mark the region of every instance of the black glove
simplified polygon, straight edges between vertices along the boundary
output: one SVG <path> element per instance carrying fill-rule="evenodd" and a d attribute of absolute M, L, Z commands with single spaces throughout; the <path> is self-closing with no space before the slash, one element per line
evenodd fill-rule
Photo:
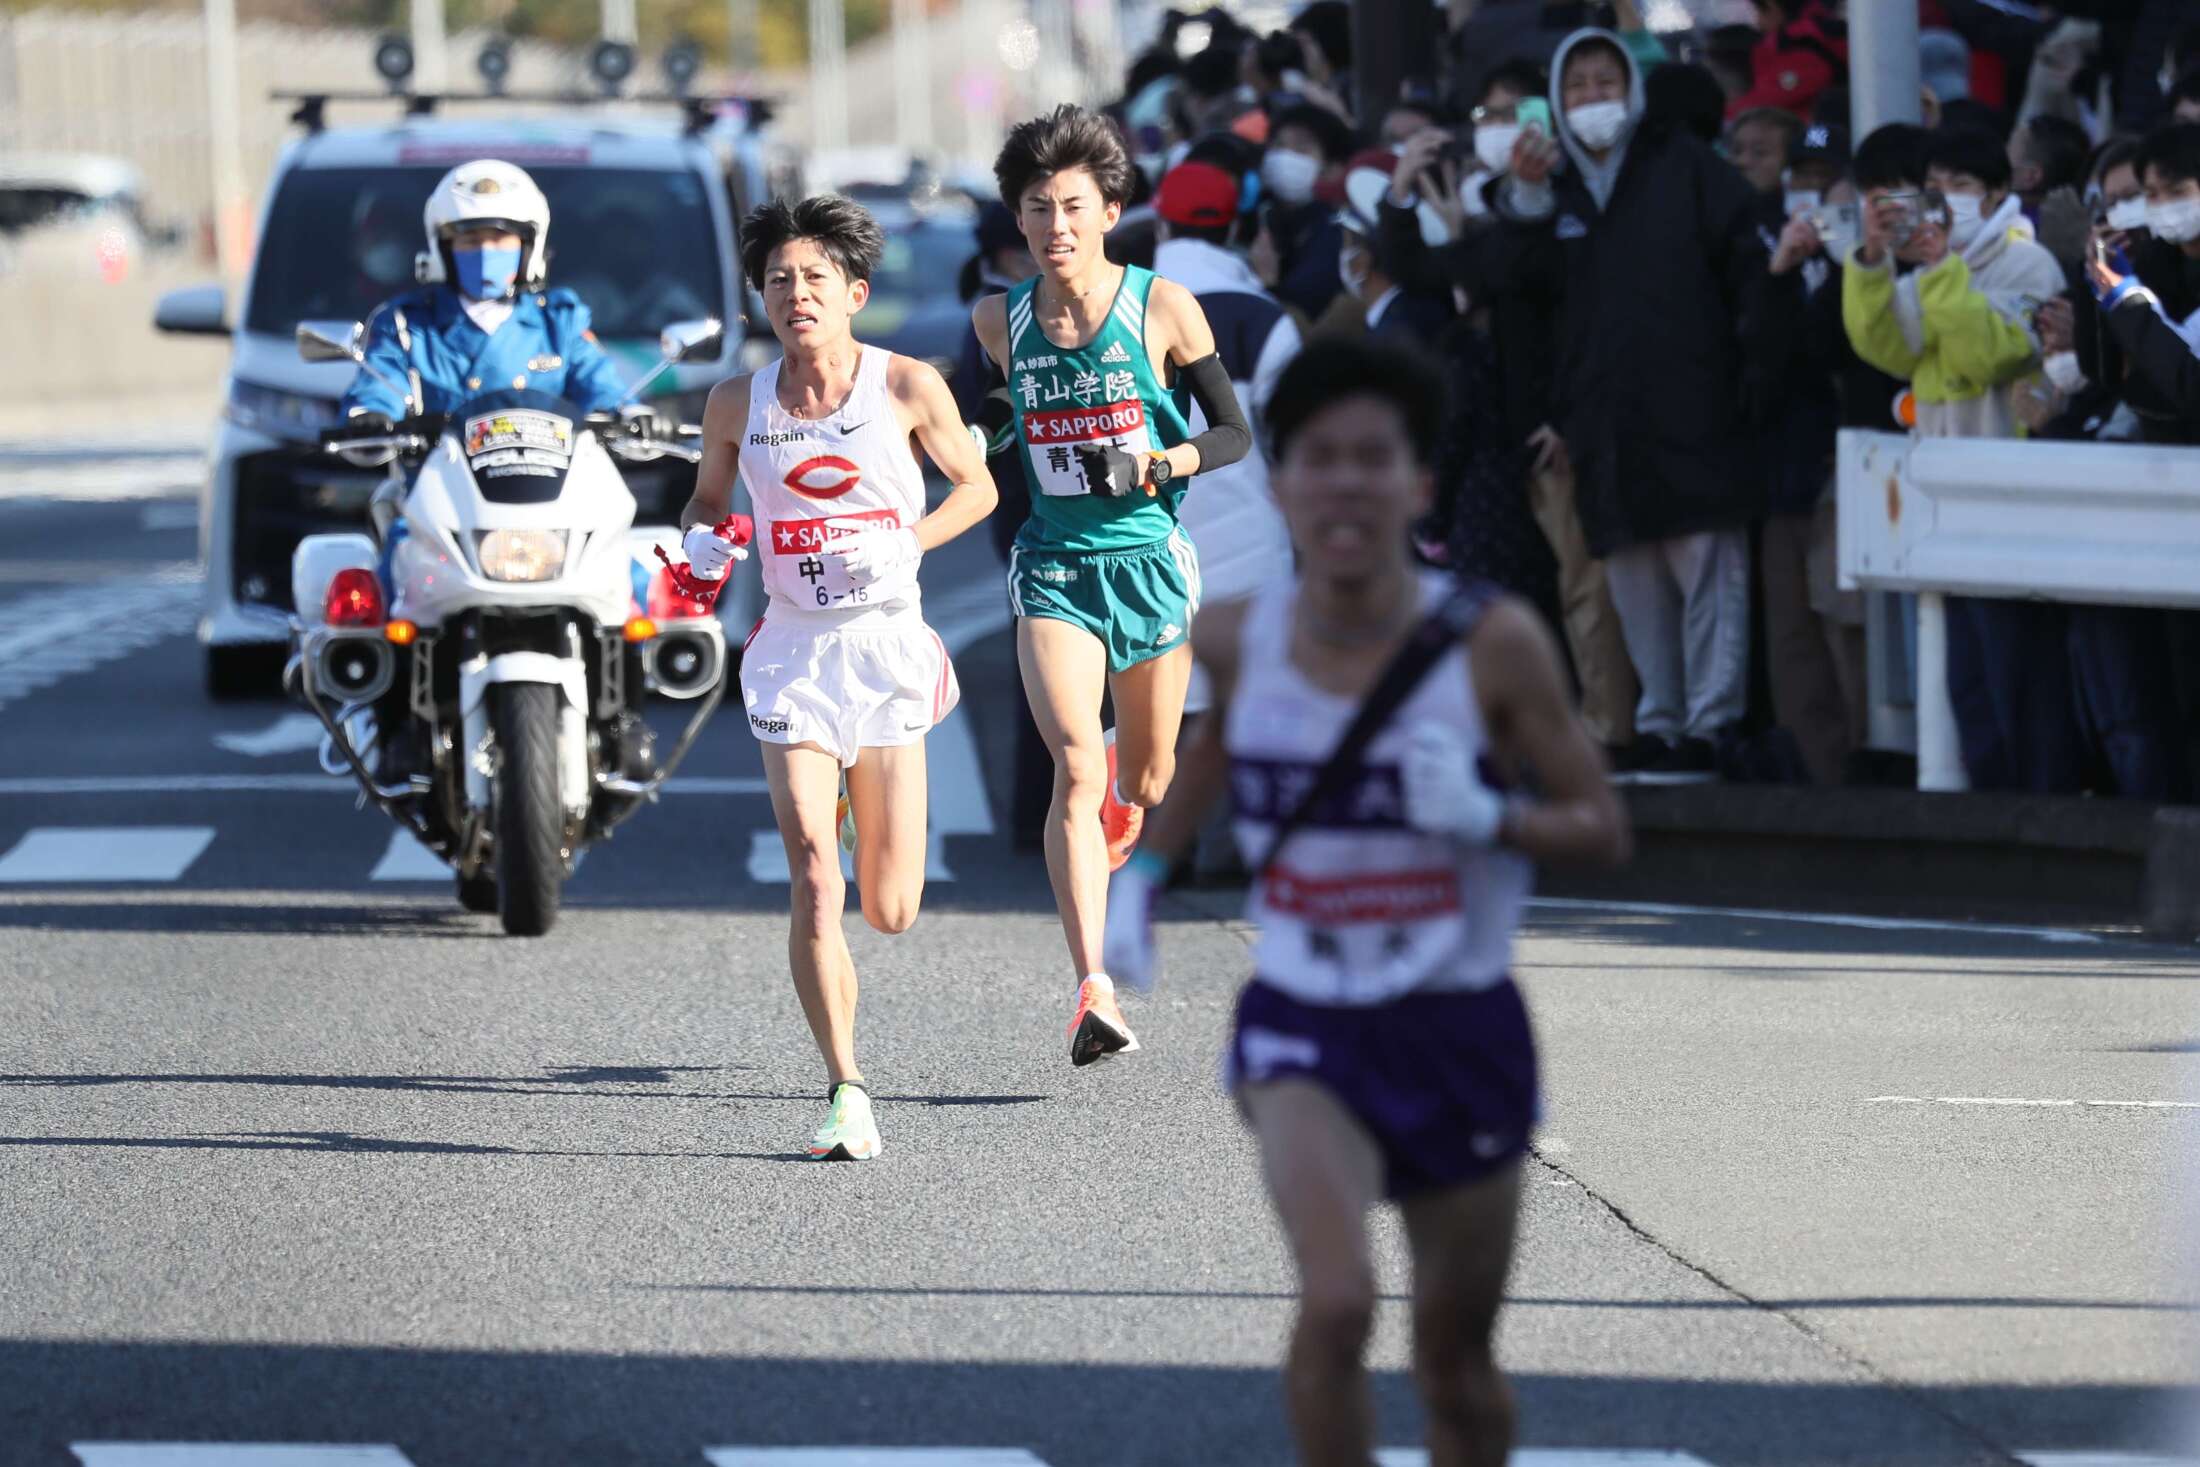
<path fill-rule="evenodd" d="M 1144 459 L 1109 443 L 1077 447 L 1075 452 L 1090 493 L 1117 498 L 1128 496 L 1144 487 Z"/>

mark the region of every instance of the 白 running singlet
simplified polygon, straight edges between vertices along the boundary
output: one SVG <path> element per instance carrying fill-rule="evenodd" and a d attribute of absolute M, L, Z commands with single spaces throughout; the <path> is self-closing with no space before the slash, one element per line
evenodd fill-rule
<path fill-rule="evenodd" d="M 1372 741 L 1338 798 L 1311 812 L 1248 897 L 1248 917 L 1258 925 L 1253 969 L 1260 980 L 1306 1003 L 1351 1006 L 1381 1004 L 1415 991 L 1483 990 L 1508 978 L 1513 935 L 1533 878 L 1531 862 L 1513 850 L 1469 847 L 1413 829 L 1405 820 L 1399 763 L 1409 727 L 1423 720 L 1463 729 L 1479 760 L 1489 749 L 1464 650 L 1444 657 Z M 1249 863 L 1265 856 L 1273 827 L 1311 784 L 1357 712 L 1356 701 L 1315 688 L 1289 661 L 1296 581 L 1258 592 L 1242 626 L 1237 679 L 1225 728 L 1238 843 Z M 1424 612 L 1447 594 L 1440 578 L 1422 578 Z"/>
<path fill-rule="evenodd" d="M 923 476 L 896 415 L 886 380 L 891 353 L 864 346 L 849 395 L 839 410 L 822 420 L 796 418 L 777 401 L 778 360 L 763 366 L 751 379 L 749 412 L 739 449 L 739 464 L 756 520 L 756 540 L 769 616 L 828 620 L 843 626 L 874 625 L 919 609 L 920 597 L 915 566 L 863 587 L 852 585 L 833 543 L 872 525 L 913 526 L 926 510 Z"/>
<path fill-rule="evenodd" d="M 1185 481 L 1180 479 L 1150 498 L 1142 490 L 1121 499 L 1090 493 L 1074 450 L 1105 442 L 1139 455 L 1179 445 L 1190 437 L 1186 407 L 1159 381 L 1145 343 L 1144 314 L 1154 278 L 1152 271 L 1127 265 L 1110 312 L 1090 343 L 1074 350 L 1052 344 L 1035 320 L 1038 276 L 1017 285 L 1008 295 L 1007 318 L 1010 366 L 1006 376 L 1033 509 L 1018 542 L 1035 549 L 1103 552 L 1157 544 L 1171 534 Z"/>

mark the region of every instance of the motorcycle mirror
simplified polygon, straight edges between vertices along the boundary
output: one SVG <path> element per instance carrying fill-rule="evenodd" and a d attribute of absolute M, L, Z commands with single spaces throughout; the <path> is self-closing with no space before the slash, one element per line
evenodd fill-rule
<path fill-rule="evenodd" d="M 713 317 L 677 322 L 665 328 L 660 337 L 661 354 L 670 362 L 680 362 L 717 356 L 723 341 L 724 331 L 722 323 Z"/>
<path fill-rule="evenodd" d="M 300 356 L 308 362 L 328 362 L 360 359 L 364 326 L 357 322 L 307 321 L 297 325 L 295 337 Z"/>

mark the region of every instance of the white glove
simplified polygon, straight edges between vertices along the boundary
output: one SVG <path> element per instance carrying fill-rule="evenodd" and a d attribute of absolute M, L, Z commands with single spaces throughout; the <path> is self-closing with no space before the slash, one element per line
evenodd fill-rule
<path fill-rule="evenodd" d="M 922 552 L 912 529 L 894 527 L 864 530 L 830 543 L 831 552 L 840 556 L 844 570 L 853 586 L 865 586 L 913 567 L 921 560 Z"/>
<path fill-rule="evenodd" d="M 1490 845 L 1497 835 L 1506 810 L 1505 798 L 1482 781 L 1464 733 L 1449 725 L 1423 722 L 1409 729 L 1400 769 L 1406 819 L 1416 829 L 1475 846 Z"/>
<path fill-rule="evenodd" d="M 692 573 L 700 579 L 717 580 L 724 577 L 732 564 L 745 560 L 750 552 L 746 547 L 735 545 L 730 539 L 716 534 L 710 526 L 696 525 L 685 534 L 682 545 Z"/>
<path fill-rule="evenodd" d="M 1163 859 L 1149 852 L 1136 851 L 1110 878 L 1103 935 L 1102 967 L 1114 982 L 1142 995 L 1151 991 L 1160 971 L 1153 932 L 1152 913 L 1168 871 Z"/>

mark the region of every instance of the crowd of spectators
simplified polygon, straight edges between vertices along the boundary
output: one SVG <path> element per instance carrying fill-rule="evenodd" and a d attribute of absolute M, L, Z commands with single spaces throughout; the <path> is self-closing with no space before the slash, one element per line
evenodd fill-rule
<path fill-rule="evenodd" d="M 1436 506 L 1419 535 L 1429 561 L 1493 579 L 1539 604 L 1564 635 L 1589 724 L 1624 779 L 1860 783 L 1906 778 L 1901 755 L 1867 747 L 1864 605 L 1834 580 L 1834 434 L 1844 426 L 1935 436 L 2200 443 L 2200 27 L 2182 0 L 2084 0 L 2067 10 L 1963 0 L 1920 0 L 1923 120 L 1850 138 L 1849 39 L 1839 0 L 1754 0 L 1755 25 L 1651 31 L 1632 0 L 1453 0 L 1440 74 L 1382 97 L 1356 96 L 1345 0 L 1314 0 L 1280 34 L 1251 34 L 1222 10 L 1172 15 L 1111 109 L 1140 165 L 1142 191 L 1110 242 L 1116 254 L 1235 298 L 1224 348 L 1250 408 L 1304 336 L 1365 332 L 1422 352 L 1450 392 Z M 2188 800 L 2200 789 L 2200 613 L 1948 597 L 1948 687 L 1972 787 Z M 989 273 L 1019 268 L 1006 215 L 984 225 Z"/>

